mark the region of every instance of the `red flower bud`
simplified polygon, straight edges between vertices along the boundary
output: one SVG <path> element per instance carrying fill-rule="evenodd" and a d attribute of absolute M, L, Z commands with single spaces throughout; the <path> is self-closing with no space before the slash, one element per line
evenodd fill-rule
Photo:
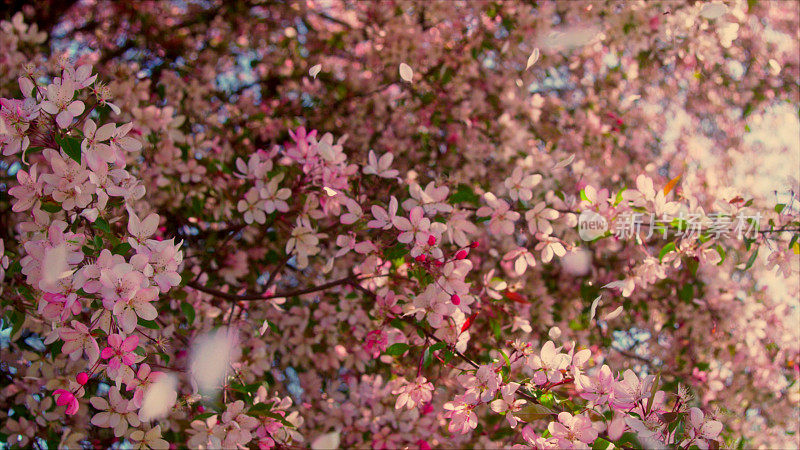
<path fill-rule="evenodd" d="M 430 234 L 427 242 L 429 246 L 431 246 L 435 245 L 437 241 L 435 236 L 431 235 Z"/>
<path fill-rule="evenodd" d="M 477 248 L 479 246 L 479 242 L 477 241 L 473 241 L 470 245 L 471 248 Z"/>
<path fill-rule="evenodd" d="M 459 305 L 461 301 L 460 297 L 456 294 L 453 294 L 451 297 L 451 302 L 455 305 Z"/>
<path fill-rule="evenodd" d="M 433 263 L 436 267 L 441 267 L 444 263 L 442 261 L 438 260 L 434 260 Z"/>
<path fill-rule="evenodd" d="M 85 385 L 87 383 L 89 378 L 87 373 L 83 372 L 77 374 L 76 379 L 77 383 L 81 385 Z"/>
<path fill-rule="evenodd" d="M 461 260 L 465 259 L 468 255 L 468 250 L 466 249 L 462 249 L 456 253 L 455 257 L 457 260 Z"/>
<path fill-rule="evenodd" d="M 420 254 L 414 259 L 419 262 L 424 262 L 426 260 L 426 256 L 424 254 Z"/>

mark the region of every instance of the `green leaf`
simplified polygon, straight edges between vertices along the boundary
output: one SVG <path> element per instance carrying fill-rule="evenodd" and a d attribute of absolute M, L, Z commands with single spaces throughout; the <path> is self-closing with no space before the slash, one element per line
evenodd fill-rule
<path fill-rule="evenodd" d="M 434 344 L 430 347 L 432 351 L 435 351 L 440 350 L 446 348 L 446 344 L 445 343 L 440 341 Z"/>
<path fill-rule="evenodd" d="M 65 153 L 72 159 L 80 164 L 81 162 L 81 144 L 82 140 L 78 138 L 71 136 L 67 136 L 63 138 L 56 137 L 56 141 Z"/>
<path fill-rule="evenodd" d="M 138 325 L 150 329 L 157 330 L 160 328 L 158 324 L 154 321 L 145 320 L 139 317 L 138 321 Z"/>
<path fill-rule="evenodd" d="M 664 256 L 668 253 L 675 250 L 675 244 L 674 242 L 670 242 L 663 247 L 659 253 L 659 262 L 661 262 Z"/>
<path fill-rule="evenodd" d="M 726 258 L 726 253 L 725 251 L 720 244 L 716 244 L 716 249 L 719 254 L 721 258 L 720 262 L 716 265 L 722 265 Z"/>
<path fill-rule="evenodd" d="M 585 324 L 583 319 L 584 319 L 589 316 L 584 314 L 582 317 L 571 319 L 568 325 L 570 329 L 577 331 L 583 330 L 587 328 L 587 325 Z"/>
<path fill-rule="evenodd" d="M 590 201 L 589 200 L 585 192 L 585 189 L 581 189 L 580 194 L 580 196 L 581 200 L 588 201 Z"/>
<path fill-rule="evenodd" d="M 49 346 L 49 350 L 52 356 L 54 357 L 61 354 L 62 346 L 63 348 L 64 341 L 60 340 L 58 340 Z"/>
<path fill-rule="evenodd" d="M 93 245 L 94 243 L 95 248 L 100 249 L 104 248 L 103 247 L 103 241 L 101 237 L 96 235 L 93 240 Z"/>
<path fill-rule="evenodd" d="M 445 350 L 442 355 L 442 359 L 445 363 L 449 363 L 453 358 L 455 356 L 453 352 L 449 350 Z"/>
<path fill-rule="evenodd" d="M 652 392 L 647 404 L 647 415 L 649 415 L 652 410 L 652 406 L 659 387 L 661 373 L 659 372 L 655 377 L 652 387 Z"/>
<path fill-rule="evenodd" d="M 102 217 L 98 217 L 95 221 L 94 223 L 96 227 L 100 230 L 105 232 L 110 233 L 110 226 L 108 222 L 103 218 Z"/>
<path fill-rule="evenodd" d="M 114 254 L 121 255 L 126 255 L 131 249 L 132 248 L 130 244 L 126 242 L 124 242 L 117 245 L 112 249 L 112 253 Z"/>
<path fill-rule="evenodd" d="M 190 326 L 195 320 L 195 314 L 196 316 L 195 310 L 192 305 L 186 302 L 182 302 L 180 305 L 180 308 L 185 315 L 186 315 Z"/>
<path fill-rule="evenodd" d="M 623 192 L 628 189 L 626 188 L 624 188 L 618 192 L 615 198 L 615 201 L 613 206 L 617 206 L 618 205 L 622 202 L 623 198 Z"/>
<path fill-rule="evenodd" d="M 193 419 L 195 420 L 199 420 L 203 421 L 215 415 L 217 413 L 211 412 L 207 412 L 196 415 Z"/>
<path fill-rule="evenodd" d="M 455 192 L 448 198 L 448 203 L 453 204 L 457 204 L 463 202 L 472 203 L 470 204 L 478 205 L 480 197 L 474 193 L 473 189 L 469 186 L 463 183 L 458 185 Z"/>
<path fill-rule="evenodd" d="M 784 209 L 786 205 L 784 204 L 776 204 L 776 205 L 774 208 L 776 212 L 780 214 Z"/>
<path fill-rule="evenodd" d="M 611 448 L 613 448 L 612 443 L 602 438 L 597 438 L 594 442 L 592 446 L 592 450 L 605 450 Z"/>
<path fill-rule="evenodd" d="M 25 315 L 17 312 L 18 311 L 13 311 L 8 315 L 11 320 L 12 326 L 11 334 L 10 332 L 9 337 L 13 340 L 15 335 L 20 331 L 24 323 L 25 319 Z"/>
<path fill-rule="evenodd" d="M 744 270 L 746 270 L 750 269 L 753 265 L 756 259 L 758 252 L 758 248 L 756 248 L 748 260 L 746 266 Z"/>
<path fill-rule="evenodd" d="M 253 383 L 245 385 L 237 382 L 230 383 L 230 388 L 236 391 L 241 393 L 248 394 L 255 392 L 259 387 L 261 383 Z"/>
<path fill-rule="evenodd" d="M 528 422 L 545 419 L 551 416 L 555 416 L 556 412 L 545 406 L 540 404 L 529 404 L 523 408 L 516 416 L 525 421 Z"/>
<path fill-rule="evenodd" d="M 501 354 L 503 357 L 506 364 L 506 365 L 510 366 L 510 360 L 506 353 L 501 349 L 500 350 Z"/>
<path fill-rule="evenodd" d="M 794 234 L 791 239 L 789 243 L 788 248 L 792 249 L 795 247 L 795 243 L 800 239 L 800 234 Z M 797 250 L 795 250 L 795 253 L 797 253 Z"/>
<path fill-rule="evenodd" d="M 432 358 L 432 353 L 431 347 L 427 347 L 424 352 L 423 357 L 423 368 L 427 368 L 431 364 Z"/>
<path fill-rule="evenodd" d="M 165 364 L 169 364 L 170 360 L 170 356 L 163 352 L 158 352 L 157 355 L 159 355 L 161 358 L 165 363 Z"/>
<path fill-rule="evenodd" d="M 41 205 L 41 209 L 47 212 L 52 213 L 56 213 L 60 211 L 62 209 L 60 205 L 56 203 L 50 202 L 46 202 Z"/>
<path fill-rule="evenodd" d="M 400 258 L 404 256 L 408 253 L 408 249 L 406 245 L 402 243 L 399 243 L 384 252 L 384 256 L 389 260 L 394 260 Z"/>
<path fill-rule="evenodd" d="M 249 409 L 248 414 L 252 415 L 261 413 L 266 412 L 271 412 L 273 403 L 259 403 L 254 405 Z"/>
<path fill-rule="evenodd" d="M 682 287 L 678 291 L 678 295 L 681 300 L 686 303 L 690 303 L 694 295 L 694 288 L 692 284 L 687 283 Z"/>
<path fill-rule="evenodd" d="M 666 412 L 668 413 L 659 414 L 659 416 L 664 423 L 671 423 L 673 422 L 679 417 L 680 413 L 678 412 Z"/>
<path fill-rule="evenodd" d="M 500 323 L 493 319 L 489 321 L 491 327 L 497 340 L 501 340 L 501 330 Z"/>
<path fill-rule="evenodd" d="M 396 343 L 387 348 L 385 353 L 392 356 L 399 356 L 405 353 L 410 347 L 408 344 L 402 343 Z"/>

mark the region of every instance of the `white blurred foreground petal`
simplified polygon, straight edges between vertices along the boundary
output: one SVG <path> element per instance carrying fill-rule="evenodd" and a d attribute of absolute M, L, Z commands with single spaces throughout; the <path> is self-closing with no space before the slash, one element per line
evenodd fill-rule
<path fill-rule="evenodd" d="M 339 447 L 340 441 L 340 433 L 337 431 L 335 431 L 330 433 L 324 434 L 316 438 L 311 444 L 311 448 L 314 450 L 322 450 L 335 449 Z"/>
<path fill-rule="evenodd" d="M 223 328 L 214 332 L 198 337 L 193 344 L 192 349 L 189 370 L 190 375 L 201 393 L 205 395 L 215 393 L 222 386 L 230 364 L 236 360 L 239 352 L 236 344 L 238 340 L 235 331 Z"/>
<path fill-rule="evenodd" d="M 163 374 L 160 378 L 149 386 L 145 391 L 139 415 L 140 420 L 147 421 L 164 417 L 167 415 L 175 404 L 177 399 L 177 378 L 171 374 Z"/>

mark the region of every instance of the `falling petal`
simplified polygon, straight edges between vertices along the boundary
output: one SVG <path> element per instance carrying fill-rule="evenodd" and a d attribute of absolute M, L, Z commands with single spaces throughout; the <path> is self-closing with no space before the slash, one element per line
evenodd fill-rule
<path fill-rule="evenodd" d="M 663 189 L 664 195 L 666 196 L 671 191 L 674 189 L 680 179 L 682 175 L 683 174 L 679 174 L 679 175 L 668 182 Z"/>
<path fill-rule="evenodd" d="M 573 154 L 561 161 L 554 166 L 554 169 L 565 167 L 572 163 L 575 157 L 575 154 Z"/>
<path fill-rule="evenodd" d="M 400 76 L 404 81 L 408 82 L 412 82 L 413 76 L 413 71 L 411 67 L 405 63 L 401 63 L 399 67 L 399 72 Z"/>
<path fill-rule="evenodd" d="M 623 306 L 620 305 L 619 307 L 607 314 L 603 316 L 602 315 L 602 320 L 609 321 L 614 319 L 620 316 L 623 311 Z"/>
<path fill-rule="evenodd" d="M 259 334 L 262 335 L 264 334 L 269 327 L 269 321 L 265 319 L 262 325 L 259 330 Z"/>
<path fill-rule="evenodd" d="M 313 78 L 315 79 L 318 74 L 320 73 L 321 69 L 321 64 L 317 64 L 317 65 L 312 66 L 309 71 L 309 75 Z"/>
<path fill-rule="evenodd" d="M 601 295 L 594 299 L 594 300 L 591 305 L 589 322 L 590 322 L 594 319 L 596 312 L 596 310 L 600 303 L 602 297 Z"/>
<path fill-rule="evenodd" d="M 540 52 L 538 48 L 534 48 L 533 52 L 532 52 L 527 61 L 526 67 L 525 69 L 526 71 L 538 61 Z"/>

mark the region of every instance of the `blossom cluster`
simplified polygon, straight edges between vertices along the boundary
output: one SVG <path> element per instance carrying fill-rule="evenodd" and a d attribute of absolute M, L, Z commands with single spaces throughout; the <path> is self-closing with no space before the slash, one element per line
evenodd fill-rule
<path fill-rule="evenodd" d="M 0 419 L 0 445 L 15 447 L 270 448 L 274 447 L 477 448 L 787 447 L 796 444 L 799 366 L 800 187 L 795 179 L 770 176 L 770 195 L 756 192 L 757 167 L 740 162 L 761 153 L 755 130 L 770 124 L 797 91 L 796 6 L 747 2 L 674 3 L 490 2 L 443 2 L 324 2 L 241 4 L 216 1 L 198 3 L 164 2 L 51 4 L 53 24 L 28 7 L 0 25 L 0 114 L 0 349 Z M 663 232 L 634 231 L 623 239 L 606 230 L 586 236 L 579 220 L 588 215 L 609 225 L 631 217 L 691 218 L 704 223 L 719 217 L 759 217 L 759 228 L 737 240 L 692 228 L 688 219 L 663 222 Z"/>

